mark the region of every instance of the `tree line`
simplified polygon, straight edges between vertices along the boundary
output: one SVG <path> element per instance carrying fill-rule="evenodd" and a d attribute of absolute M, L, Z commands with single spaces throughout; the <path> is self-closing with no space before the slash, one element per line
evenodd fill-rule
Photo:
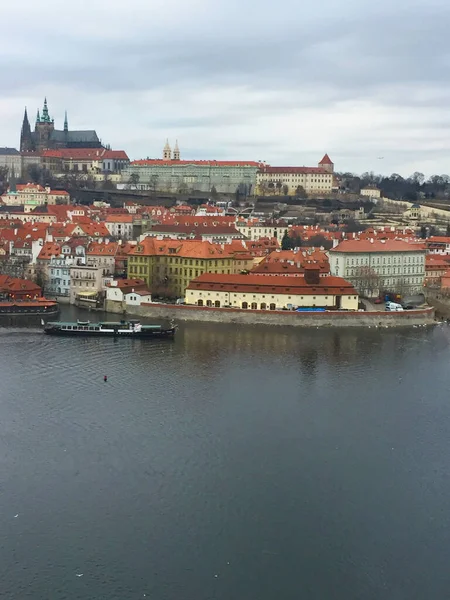
<path fill-rule="evenodd" d="M 427 179 L 423 173 L 417 172 L 406 178 L 396 173 L 389 175 L 376 174 L 373 172 L 365 172 L 360 175 L 356 175 L 352 173 L 346 172 L 344 173 L 337 173 L 340 189 L 352 193 L 358 194 L 362 188 L 369 186 L 375 186 L 381 190 L 382 194 L 386 197 L 399 200 L 405 200 L 414 202 L 422 199 L 435 200 L 433 199 L 445 200 L 450 200 L 450 176 L 445 174 L 441 175 L 432 175 Z"/>

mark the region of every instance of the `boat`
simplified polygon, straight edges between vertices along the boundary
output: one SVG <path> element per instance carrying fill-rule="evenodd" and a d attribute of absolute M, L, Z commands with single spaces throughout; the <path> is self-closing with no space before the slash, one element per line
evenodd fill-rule
<path fill-rule="evenodd" d="M 34 316 L 38 315 L 43 316 L 56 316 L 59 312 L 59 306 L 57 302 L 45 299 L 46 298 L 37 298 L 33 300 L 25 300 L 0 298 L 0 316 Z"/>
<path fill-rule="evenodd" d="M 155 338 L 173 338 L 177 327 L 172 322 L 167 326 L 152 324 L 148 325 L 144 325 L 138 320 L 111 322 L 106 321 L 94 323 L 87 321 L 78 320 L 75 322 L 62 322 L 64 321 L 42 323 L 44 327 L 44 333 L 48 335 L 73 336 L 98 337 L 133 338 L 142 338 L 146 339 Z"/>

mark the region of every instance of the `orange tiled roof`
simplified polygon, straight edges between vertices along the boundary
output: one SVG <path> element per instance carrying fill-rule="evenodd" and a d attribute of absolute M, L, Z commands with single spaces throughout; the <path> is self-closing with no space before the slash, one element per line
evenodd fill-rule
<path fill-rule="evenodd" d="M 106 223 L 132 223 L 133 221 L 133 216 L 127 212 L 119 214 L 108 214 L 106 218 Z"/>
<path fill-rule="evenodd" d="M 262 163 L 251 161 L 228 161 L 206 160 L 182 160 L 178 161 L 174 160 L 156 159 L 142 159 L 131 162 L 132 165 L 143 166 L 151 166 L 155 165 L 170 166 L 174 166 L 178 165 L 185 166 L 189 165 L 219 167 L 223 166 L 238 167 L 242 167 L 246 166 L 253 167 L 258 167 L 262 165 Z"/>
<path fill-rule="evenodd" d="M 333 163 L 328 155 L 329 154 L 325 154 L 323 158 L 322 159 L 319 164 L 325 164 L 332 165 L 335 163 Z"/>
<path fill-rule="evenodd" d="M 52 242 L 45 242 L 38 256 L 38 260 L 49 260 L 53 257 L 61 255 L 61 247 L 58 243 Z"/>
<path fill-rule="evenodd" d="M 214 244 L 208 241 L 186 240 L 158 240 L 155 238 L 146 237 L 129 253 L 133 256 L 139 256 L 172 255 L 185 258 L 205 259 L 224 258 L 230 258 L 233 256 L 228 251 L 217 244 Z"/>
<path fill-rule="evenodd" d="M 376 252 L 415 252 L 420 251 L 423 249 L 415 245 L 402 240 L 385 240 L 387 241 L 373 239 L 373 242 L 369 240 L 345 240 L 341 242 L 334 248 L 329 251 L 332 252 L 359 253 Z"/>
<path fill-rule="evenodd" d="M 263 277 L 259 275 L 232 275 L 205 273 L 190 282 L 187 289 L 200 290 L 256 293 L 291 294 L 309 295 L 318 294 L 339 294 L 358 295 L 353 286 L 347 281 L 342 278 L 333 276 L 325 276 L 320 278 L 318 283 L 310 284 L 306 282 L 304 275 L 295 276 L 271 275 Z"/>
<path fill-rule="evenodd" d="M 118 243 L 116 242 L 103 243 L 95 242 L 91 242 L 87 249 L 87 255 L 104 256 L 110 256 L 114 257 L 116 255 L 118 247 Z"/>

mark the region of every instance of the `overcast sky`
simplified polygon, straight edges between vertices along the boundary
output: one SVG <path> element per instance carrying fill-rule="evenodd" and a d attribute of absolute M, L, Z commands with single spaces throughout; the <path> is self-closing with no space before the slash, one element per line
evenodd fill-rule
<path fill-rule="evenodd" d="M 69 129 L 95 128 L 103 142 L 127 151 L 130 158 L 159 157 L 167 137 L 173 143 L 178 139 L 183 158 L 249 159 L 266 161 L 274 165 L 313 165 L 328 151 L 338 171 L 400 173 L 406 177 L 416 170 L 429 174 L 450 173 L 450 46 L 447 40 L 450 23 L 449 0 L 302 0 L 207 0 L 78 0 L 72 4 L 56 0 L 1 2 L 2 40 L 0 50 L 0 146 L 18 146 L 23 109 L 26 104 L 32 124 L 46 94 L 55 125 L 62 130 L 65 108 L 69 114 Z"/>

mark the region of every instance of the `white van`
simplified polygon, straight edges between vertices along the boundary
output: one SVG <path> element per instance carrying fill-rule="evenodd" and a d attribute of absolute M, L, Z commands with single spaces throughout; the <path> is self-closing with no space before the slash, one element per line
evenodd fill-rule
<path fill-rule="evenodd" d="M 404 310 L 401 304 L 400 304 L 393 302 L 387 302 L 385 306 L 385 310 L 388 311 L 402 311 Z"/>

